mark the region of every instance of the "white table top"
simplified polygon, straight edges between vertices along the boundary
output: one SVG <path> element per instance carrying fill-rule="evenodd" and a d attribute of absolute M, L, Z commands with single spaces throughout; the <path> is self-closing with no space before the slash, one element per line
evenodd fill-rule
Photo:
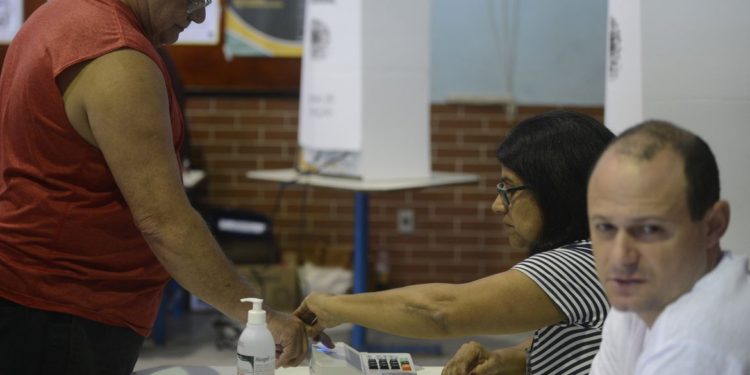
<path fill-rule="evenodd" d="M 231 366 L 162 366 L 154 368 L 142 370 L 134 372 L 133 375 L 236 375 L 236 367 Z M 309 375 L 309 367 L 304 366 L 299 367 L 281 368 L 275 370 L 275 375 Z M 442 367 L 429 366 L 421 368 L 416 372 L 420 375 L 440 375 L 442 371 Z"/>
<path fill-rule="evenodd" d="M 409 178 L 389 180 L 376 180 L 372 181 L 353 178 L 318 175 L 308 175 L 302 174 L 292 169 L 277 169 L 273 170 L 260 170 L 247 172 L 246 177 L 251 179 L 275 182 L 291 183 L 348 190 L 355 191 L 378 192 L 403 190 L 470 183 L 478 181 L 479 176 L 471 174 L 432 171 L 431 176 L 424 178 Z"/>

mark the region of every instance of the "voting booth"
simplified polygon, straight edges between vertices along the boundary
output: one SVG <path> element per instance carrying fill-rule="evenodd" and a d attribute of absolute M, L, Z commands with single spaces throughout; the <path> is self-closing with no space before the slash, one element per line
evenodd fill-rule
<path fill-rule="evenodd" d="M 746 197 L 750 187 L 750 177 L 747 172 L 750 150 L 746 143 L 750 136 L 750 54 L 750 21 L 750 2 L 743 0 L 669 0 L 655 1 L 633 0 L 609 0 L 607 76 L 605 110 L 605 124 L 616 133 L 647 119 L 667 120 L 696 133 L 707 141 L 717 159 L 721 177 L 722 197 L 730 202 L 732 214 L 729 230 L 720 243 L 725 248 L 750 254 L 747 245 L 750 239 L 745 229 L 750 221 L 750 201 Z"/>
<path fill-rule="evenodd" d="M 307 0 L 305 15 L 299 121 L 299 142 L 305 164 L 321 174 L 346 176 L 369 180 L 381 180 L 428 177 L 431 173 L 429 116 L 430 110 L 429 75 L 430 9 L 428 0 L 353 0 L 339 1 Z"/>

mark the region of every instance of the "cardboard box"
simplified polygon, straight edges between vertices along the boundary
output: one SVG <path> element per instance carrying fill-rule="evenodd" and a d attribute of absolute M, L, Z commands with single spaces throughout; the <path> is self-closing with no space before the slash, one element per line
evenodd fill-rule
<path fill-rule="evenodd" d="M 240 265 L 236 266 L 239 273 L 244 277 L 260 286 L 264 301 L 266 305 L 273 309 L 286 312 L 291 312 L 295 310 L 301 301 L 297 275 L 297 270 L 295 265 L 287 263 L 267 265 Z"/>
<path fill-rule="evenodd" d="M 302 256 L 302 263 L 310 262 L 318 266 L 333 267 L 340 267 L 346 269 L 352 269 L 353 253 L 351 245 L 342 245 L 332 246 L 329 244 L 317 243 L 304 249 Z"/>

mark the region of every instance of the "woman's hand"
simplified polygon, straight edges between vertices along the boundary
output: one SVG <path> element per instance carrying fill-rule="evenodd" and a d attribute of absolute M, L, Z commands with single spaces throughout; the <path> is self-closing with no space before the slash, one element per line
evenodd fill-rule
<path fill-rule="evenodd" d="M 529 345 L 525 342 L 515 347 L 502 349 L 490 352 L 485 349 L 478 342 L 470 342 L 463 345 L 445 366 L 441 375 L 504 375 L 515 374 L 522 375 L 526 374 L 526 360 L 527 356 L 525 348 Z"/>
<path fill-rule="evenodd" d="M 324 305 L 325 299 L 331 297 L 328 295 L 314 292 L 307 296 L 293 314 L 305 323 L 305 329 L 308 336 L 316 342 L 322 342 L 326 347 L 331 348 L 335 347 L 332 341 L 323 331 L 324 329 L 334 327 L 340 324 L 340 322 L 334 321 L 324 313 L 320 307 Z"/>

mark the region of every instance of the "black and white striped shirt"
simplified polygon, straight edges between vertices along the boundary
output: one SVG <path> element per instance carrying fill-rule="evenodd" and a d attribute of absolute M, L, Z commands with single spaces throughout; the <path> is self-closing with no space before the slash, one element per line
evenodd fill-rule
<path fill-rule="evenodd" d="M 532 345 L 528 353 L 527 372 L 534 375 L 549 374 L 588 374 L 592 361 L 600 346 L 602 327 L 609 308 L 609 304 L 597 276 L 590 242 L 582 241 L 534 255 L 512 267 L 524 273 L 540 286 L 567 318 L 564 322 L 537 330 L 534 334 Z"/>

